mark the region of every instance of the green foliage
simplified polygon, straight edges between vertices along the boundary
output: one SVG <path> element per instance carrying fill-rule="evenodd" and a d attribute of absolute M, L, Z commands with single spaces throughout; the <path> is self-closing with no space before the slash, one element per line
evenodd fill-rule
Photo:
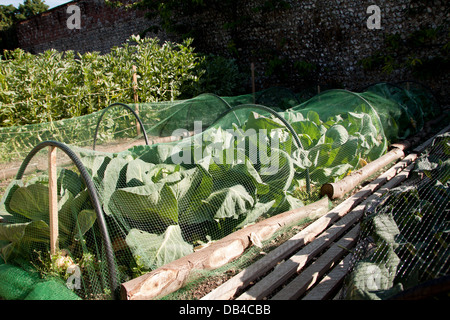
<path fill-rule="evenodd" d="M 284 74 L 285 74 L 285 67 L 288 63 L 288 59 L 278 56 L 273 56 L 268 62 L 268 64 L 265 73 L 266 76 L 280 76 Z"/>
<path fill-rule="evenodd" d="M 360 60 L 359 63 L 365 71 L 371 71 L 380 70 L 386 74 L 391 74 L 394 70 L 405 69 L 410 71 L 413 75 L 419 79 L 429 79 L 435 77 L 445 76 L 450 69 L 450 61 L 448 57 L 449 37 L 449 33 L 442 27 L 434 27 L 424 26 L 403 37 L 399 34 L 385 34 L 384 47 L 371 55 Z M 434 49 L 431 54 L 430 49 Z"/>
<path fill-rule="evenodd" d="M 210 54 L 202 57 L 196 67 L 196 73 L 198 77 L 198 81 L 192 82 L 187 82 L 185 86 L 182 89 L 183 97 L 190 97 L 198 95 L 202 93 L 213 93 L 222 96 L 231 96 L 244 93 L 245 82 L 247 81 L 248 75 L 240 71 L 235 59 L 230 59 L 215 55 Z"/>
<path fill-rule="evenodd" d="M 41 0 L 25 0 L 23 4 L 20 4 L 18 8 L 16 8 L 12 5 L 0 5 L 0 51 L 6 49 L 10 50 L 15 48 L 17 44 L 17 40 L 16 38 L 14 24 L 18 22 L 29 18 L 33 16 L 46 11 L 49 7 Z"/>
<path fill-rule="evenodd" d="M 312 184 L 318 185 L 341 178 L 358 166 L 361 158 L 368 159 L 379 156 L 374 153 L 380 143 L 376 140 L 377 132 L 368 115 L 354 111 L 330 118 L 323 122 L 315 111 L 301 112 L 285 112 L 286 117 L 298 134 L 303 147 L 299 149 L 284 124 L 275 117 L 267 117 L 251 112 L 240 128 L 234 126 L 233 133 L 220 127 L 207 129 L 201 136 L 202 144 L 197 144 L 195 138 L 184 140 L 178 144 L 158 144 L 147 146 L 137 146 L 115 155 L 92 153 L 86 150 L 81 155 L 81 160 L 92 178 L 98 192 L 109 229 L 116 230 L 122 222 L 127 230 L 122 239 L 134 259 L 133 263 L 124 266 L 129 274 L 154 269 L 191 252 L 194 245 L 218 239 L 261 218 L 303 206 L 303 201 L 298 196 L 304 197 L 305 180 L 304 175 L 306 168 L 310 171 Z M 0 240 L 5 243 L 1 250 L 3 258 L 7 261 L 13 257 L 22 256 L 48 243 L 48 179 L 44 176 L 31 181 L 25 186 L 13 184 L 5 193 L 2 214 L 7 221 L 16 224 L 3 224 L 0 230 Z M 85 236 L 91 233 L 96 220 L 85 186 L 79 175 L 67 169 L 59 172 L 58 176 L 60 231 L 60 245 L 73 251 Z M 254 132 L 278 139 L 265 144 L 254 136 Z"/>
<path fill-rule="evenodd" d="M 159 17 L 161 26 L 160 27 L 169 32 L 175 32 L 186 35 L 189 33 L 189 38 L 193 34 L 186 30 L 191 29 L 177 24 L 177 13 L 181 12 L 184 14 L 189 15 L 200 11 L 206 7 L 219 1 L 189 0 L 185 1 L 167 0 L 160 0 L 156 1 L 150 0 L 141 0 L 130 3 L 124 0 L 106 0 L 105 3 L 113 7 L 123 7 L 135 9 L 142 9 L 147 11 L 146 15 L 150 18 Z M 229 1 L 221 1 L 225 3 Z"/>
<path fill-rule="evenodd" d="M 125 0 L 109 0 L 108 3 L 113 6 L 123 6 L 138 9 L 146 10 L 146 14 L 150 19 L 158 18 L 158 25 L 149 29 L 157 29 L 161 28 L 167 32 L 173 33 L 183 39 L 188 38 L 198 39 L 205 33 L 205 29 L 198 19 L 189 19 L 193 15 L 200 15 L 206 12 L 214 11 L 219 15 L 223 17 L 225 22 L 218 26 L 227 31 L 230 36 L 230 40 L 228 43 L 229 52 L 234 58 L 238 57 L 240 49 L 243 45 L 241 42 L 240 32 L 244 26 L 248 25 L 251 17 L 239 11 L 242 3 L 238 0 L 189 0 L 185 1 L 167 0 L 139 0 L 128 6 Z M 267 1 L 266 5 L 270 7 L 273 3 L 277 9 L 286 5 L 285 1 L 280 1 Z"/>
<path fill-rule="evenodd" d="M 266 54 L 267 54 L 267 65 L 265 75 L 279 79 L 282 81 L 289 81 L 290 78 L 295 77 L 302 81 L 306 82 L 311 81 L 315 78 L 315 73 L 318 67 L 317 65 L 313 63 L 306 60 L 301 60 L 291 61 L 288 57 L 284 56 L 275 50 L 268 50 Z M 281 39 L 280 46 L 282 46 L 285 39 Z"/>
<path fill-rule="evenodd" d="M 7 5 L 9 6 L 4 5 L 0 5 L 0 19 L 1 17 L 0 24 L 0 30 L 3 30 L 11 26 L 15 20 L 15 13 L 17 9 L 12 5 Z"/>
<path fill-rule="evenodd" d="M 135 257 L 138 257 L 140 267 L 146 270 L 151 270 L 182 257 L 192 252 L 192 246 L 184 241 L 182 236 L 180 227 L 177 225 L 173 225 L 168 227 L 166 231 L 161 236 L 136 229 L 131 229 L 126 238 L 126 241 Z"/>
<path fill-rule="evenodd" d="M 372 250 L 360 261 L 356 265 L 347 282 L 347 297 L 353 299 L 370 299 L 375 300 L 386 299 L 402 291 L 419 284 L 442 276 L 448 263 L 448 247 L 450 243 L 450 233 L 448 217 L 448 206 L 450 198 L 449 179 L 449 147 L 450 136 L 446 134 L 439 136 L 428 155 L 427 152 L 416 161 L 413 176 L 424 175 L 428 178 L 417 178 L 416 183 L 409 186 L 402 186 L 392 189 L 377 202 L 368 209 L 369 215 L 362 221 L 362 235 L 372 238 L 374 246 Z"/>
<path fill-rule="evenodd" d="M 132 65 L 137 65 L 138 81 L 138 95 L 141 102 L 150 102 L 164 100 L 172 100 L 180 96 L 186 83 L 193 85 L 198 82 L 197 67 L 200 60 L 189 40 L 179 44 L 168 42 L 160 45 L 158 39 L 142 38 L 133 35 L 123 46 L 113 48 L 109 54 L 102 55 L 96 52 L 77 54 L 71 51 L 61 52 L 50 50 L 35 56 L 22 50 L 6 51 L 0 62 L 0 122 L 2 126 L 10 126 L 45 122 L 80 116 L 99 110 L 114 102 L 133 103 L 134 95 L 132 79 L 133 73 Z"/>
<path fill-rule="evenodd" d="M 17 10 L 16 14 L 16 18 L 19 20 L 24 20 L 48 10 L 49 6 L 45 4 L 45 1 L 41 0 L 25 0 L 23 4 L 20 4 Z"/>
<path fill-rule="evenodd" d="M 188 39 L 179 44 L 170 42 L 162 44 L 155 38 L 142 38 L 138 36 L 131 36 L 122 46 L 112 48 L 108 54 L 93 52 L 77 54 L 72 51 L 60 52 L 52 49 L 37 55 L 33 55 L 20 49 L 5 52 L 0 62 L 0 126 L 14 126 L 47 122 L 81 116 L 100 110 L 115 102 L 134 103 L 135 92 L 133 88 L 133 65 L 136 65 L 138 86 L 136 92 L 140 103 L 145 102 L 168 101 L 193 97 L 206 92 L 225 96 L 241 93 L 246 76 L 240 72 L 234 60 L 212 55 L 204 56 L 198 54 L 192 46 L 192 40 Z"/>
<path fill-rule="evenodd" d="M 162 45 L 159 44 L 159 40 L 155 38 L 141 38 L 138 36 L 132 36 L 124 46 L 113 48 L 109 54 L 105 56 L 104 65 L 110 67 L 103 71 L 114 73 L 114 77 L 124 81 L 117 83 L 119 87 L 126 88 L 132 86 L 131 69 L 133 64 L 137 65 L 139 86 L 138 94 L 142 102 L 163 101 L 173 100 L 181 94 L 182 85 L 187 82 L 194 83 L 198 80 L 195 70 L 199 60 L 192 46 L 192 39 L 187 39 L 183 43 L 178 44 L 167 42 Z M 129 95 L 127 101 L 131 100 L 131 91 L 128 91 Z"/>
<path fill-rule="evenodd" d="M 385 151 L 381 147 L 381 143 L 377 139 L 378 133 L 370 117 L 366 114 L 358 112 L 349 112 L 335 117 L 331 117 L 326 121 L 319 120 L 319 115 L 313 111 L 309 111 L 302 117 L 298 118 L 292 124 L 295 131 L 299 133 L 299 137 L 303 147 L 299 160 L 296 161 L 301 168 L 310 168 L 311 180 L 319 185 L 329 182 L 334 182 L 342 178 L 360 165 L 360 159 L 367 162 L 380 156 Z"/>
<path fill-rule="evenodd" d="M 311 79 L 312 73 L 316 71 L 317 69 L 317 65 L 313 63 L 307 61 L 301 60 L 294 62 L 294 69 L 301 78 Z"/>
<path fill-rule="evenodd" d="M 30 18 L 35 15 L 39 14 L 48 10 L 49 6 L 45 4 L 43 0 L 25 0 L 23 4 L 20 4 L 18 8 L 17 8 L 12 5 L 0 5 L 0 17 L 2 18 L 0 24 L 0 30 L 10 27 L 13 23 Z"/>
<path fill-rule="evenodd" d="M 3 260 L 8 261 L 17 257 L 26 256 L 35 249 L 41 249 L 36 244 L 49 243 L 48 188 L 48 177 L 44 176 L 31 180 L 27 185 L 13 184 L 8 191 L 10 196 L 6 198 L 2 204 L 2 215 L 8 219 L 9 224 L 0 224 L 0 241 L 6 241 L 8 245 L 1 247 L 0 252 Z M 82 190 L 81 179 L 77 174 L 69 170 L 63 169 L 59 172 L 58 204 L 59 212 L 59 240 L 62 247 L 67 248 L 72 247 L 89 231 L 96 221 L 96 214 L 89 202 L 87 190 Z"/>

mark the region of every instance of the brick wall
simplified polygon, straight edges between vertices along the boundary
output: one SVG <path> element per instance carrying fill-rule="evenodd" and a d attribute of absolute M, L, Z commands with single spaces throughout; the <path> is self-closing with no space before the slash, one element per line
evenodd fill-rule
<path fill-rule="evenodd" d="M 444 96 L 447 96 L 449 82 L 448 73 L 438 78 L 424 80 L 416 77 L 405 69 L 399 69 L 389 74 L 381 70 L 367 71 L 360 64 L 361 59 L 371 56 L 379 50 L 384 51 L 386 34 L 398 34 L 404 40 L 413 32 L 422 27 L 443 27 L 439 35 L 440 39 L 436 40 L 440 45 L 433 44 L 419 52 L 411 52 L 411 56 L 423 59 L 442 54 L 439 50 L 443 43 L 449 42 L 449 2 L 429 0 L 316 0 L 286 0 L 288 8 L 274 8 L 267 10 L 258 9 L 264 4 L 265 0 L 247 0 L 244 6 L 238 7 L 235 16 L 243 17 L 233 39 L 231 32 L 224 32 L 221 24 L 228 19 L 218 9 L 190 21 L 198 28 L 205 31 L 197 36 L 202 40 L 195 44 L 201 50 L 212 50 L 221 54 L 230 54 L 229 47 L 235 45 L 235 53 L 243 65 L 250 66 L 251 61 L 255 64 L 258 86 L 263 87 L 279 85 L 302 88 L 310 84 L 320 84 L 324 87 L 337 85 L 351 89 L 357 89 L 373 82 L 411 80 L 424 81 Z M 368 29 L 367 21 L 371 14 L 367 12 L 367 8 L 376 3 L 381 11 L 381 29 Z M 317 68 L 309 78 L 295 77 L 295 62 L 305 62 L 313 65 Z M 278 62 L 277 72 L 267 75 L 268 70 Z"/>
<path fill-rule="evenodd" d="M 384 47 L 386 34 L 399 34 L 403 39 L 422 26 L 432 27 L 443 26 L 441 33 L 448 37 L 443 41 L 448 41 L 449 3 L 443 0 L 362 0 L 286 0 L 277 2 L 287 4 L 289 8 L 281 7 L 261 9 L 267 1 L 263 0 L 242 0 L 234 9 L 224 10 L 219 7 L 213 7 L 198 13 L 187 15 L 182 12 L 177 13 L 177 23 L 184 26 L 186 31 L 196 30 L 194 46 L 201 52 L 209 52 L 237 58 L 243 69 L 249 71 L 251 62 L 255 64 L 258 89 L 277 85 L 286 86 L 296 90 L 309 86 L 339 86 L 353 90 L 374 82 L 384 81 L 417 80 L 409 71 L 401 68 L 389 74 L 376 70 L 368 72 L 358 63 Z M 17 29 L 20 47 L 33 52 L 40 52 L 48 49 L 107 52 L 112 46 L 120 45 L 132 34 L 137 34 L 156 23 L 144 17 L 142 12 L 110 8 L 100 0 L 78 0 L 56 8 L 19 24 Z M 69 4 L 75 4 L 81 8 L 81 29 L 68 30 L 66 23 L 68 16 L 66 9 Z M 373 4 L 378 5 L 381 10 L 381 29 L 368 29 L 366 23 L 369 16 L 366 9 Z M 427 84 L 443 96 L 448 96 L 449 80 L 446 74 L 444 76 L 427 80 Z M 309 76 L 300 75 L 294 70 L 300 61 L 316 68 Z M 431 46 L 422 52 L 410 54 L 422 58 L 439 54 L 438 46 Z M 157 36 L 163 40 L 178 40 L 161 32 L 157 34 L 150 33 L 146 36 Z M 225 27 L 228 22 L 236 23 L 234 27 Z M 408 9 L 415 9 L 414 14 Z M 232 0 L 224 2 L 233 4 Z"/>
<path fill-rule="evenodd" d="M 61 51 L 72 50 L 80 52 L 97 51 L 104 53 L 109 51 L 111 47 L 121 45 L 131 34 L 139 34 L 153 23 L 144 17 L 144 13 L 140 11 L 112 8 L 108 6 L 101 0 L 77 0 L 54 8 L 42 14 L 22 22 L 18 24 L 17 31 L 19 46 L 25 50 L 35 53 L 39 53 L 51 48 Z M 75 5 L 79 7 L 81 12 L 81 29 L 69 29 L 67 26 L 67 21 L 72 14 L 66 12 L 69 5 Z M 153 36 L 159 36 L 154 33 Z"/>

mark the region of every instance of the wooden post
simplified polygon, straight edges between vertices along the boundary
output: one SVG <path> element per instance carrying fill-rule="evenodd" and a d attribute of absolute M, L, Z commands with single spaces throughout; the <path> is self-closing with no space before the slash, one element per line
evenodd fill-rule
<path fill-rule="evenodd" d="M 49 180 L 49 216 L 50 238 L 50 251 L 51 255 L 55 255 L 58 250 L 58 233 L 59 235 L 58 226 L 58 209 L 57 186 L 56 158 L 57 147 L 51 145 L 49 148 L 48 160 Z"/>
<path fill-rule="evenodd" d="M 358 185 L 384 167 L 396 161 L 405 157 L 405 151 L 399 148 L 395 148 L 390 151 L 384 155 L 369 163 L 360 169 L 351 173 L 351 174 L 336 182 L 332 183 L 327 183 L 322 186 L 320 191 L 322 195 L 328 195 L 332 199 L 336 199 L 343 198 L 345 194 L 346 194 L 352 190 Z"/>
<path fill-rule="evenodd" d="M 251 64 L 251 69 L 252 85 L 252 91 L 253 99 L 253 103 L 255 103 L 255 93 L 256 89 L 255 82 L 255 76 L 254 71 L 255 69 L 253 61 Z"/>
<path fill-rule="evenodd" d="M 133 87 L 134 95 L 135 111 L 138 116 L 139 114 L 139 110 L 137 90 L 138 86 L 137 77 L 137 69 L 135 65 L 133 65 Z M 141 133 L 141 131 L 138 120 L 136 118 L 136 123 L 137 135 L 139 136 Z"/>

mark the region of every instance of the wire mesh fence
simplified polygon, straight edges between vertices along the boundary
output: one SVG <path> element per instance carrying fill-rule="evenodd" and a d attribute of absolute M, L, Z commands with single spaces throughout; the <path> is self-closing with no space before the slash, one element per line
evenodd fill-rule
<path fill-rule="evenodd" d="M 366 216 L 362 223 L 359 249 L 352 264 L 352 270 L 345 287 L 345 299 L 391 299 L 408 290 L 433 281 L 426 289 L 415 291 L 414 299 L 448 298 L 448 286 L 443 285 L 444 281 L 435 281 L 447 278 L 450 268 L 449 253 L 449 177 L 450 134 L 446 133 L 437 137 L 430 148 L 416 160 L 414 169 L 410 175 L 409 179 L 400 186 L 390 190 L 387 194 L 367 207 Z"/>

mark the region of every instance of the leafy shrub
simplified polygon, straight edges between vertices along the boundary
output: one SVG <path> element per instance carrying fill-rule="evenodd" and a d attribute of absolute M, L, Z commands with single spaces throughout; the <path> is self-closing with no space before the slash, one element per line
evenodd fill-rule
<path fill-rule="evenodd" d="M 196 68 L 198 79 L 198 81 L 193 83 L 188 83 L 183 89 L 184 95 L 193 96 L 203 93 L 213 93 L 222 96 L 231 96 L 244 93 L 245 83 L 249 78 L 245 73 L 240 71 L 239 67 L 234 59 L 230 59 L 220 56 L 210 54 L 202 57 Z"/>
<path fill-rule="evenodd" d="M 188 82 L 192 85 L 198 81 L 198 72 L 196 68 L 200 59 L 191 46 L 191 39 L 179 44 L 168 42 L 161 45 L 158 39 L 144 38 L 132 35 L 123 46 L 112 48 L 110 53 L 103 55 L 97 52 L 90 52 L 83 54 L 77 54 L 72 51 L 60 52 L 51 49 L 35 56 L 20 49 L 5 52 L 0 61 L 0 122 L 2 126 L 9 126 L 45 122 L 84 115 L 103 108 L 114 102 L 134 103 L 133 78 L 133 65 L 137 65 L 138 81 L 138 95 L 141 102 L 149 102 L 174 99 L 180 96 L 183 84 Z"/>

